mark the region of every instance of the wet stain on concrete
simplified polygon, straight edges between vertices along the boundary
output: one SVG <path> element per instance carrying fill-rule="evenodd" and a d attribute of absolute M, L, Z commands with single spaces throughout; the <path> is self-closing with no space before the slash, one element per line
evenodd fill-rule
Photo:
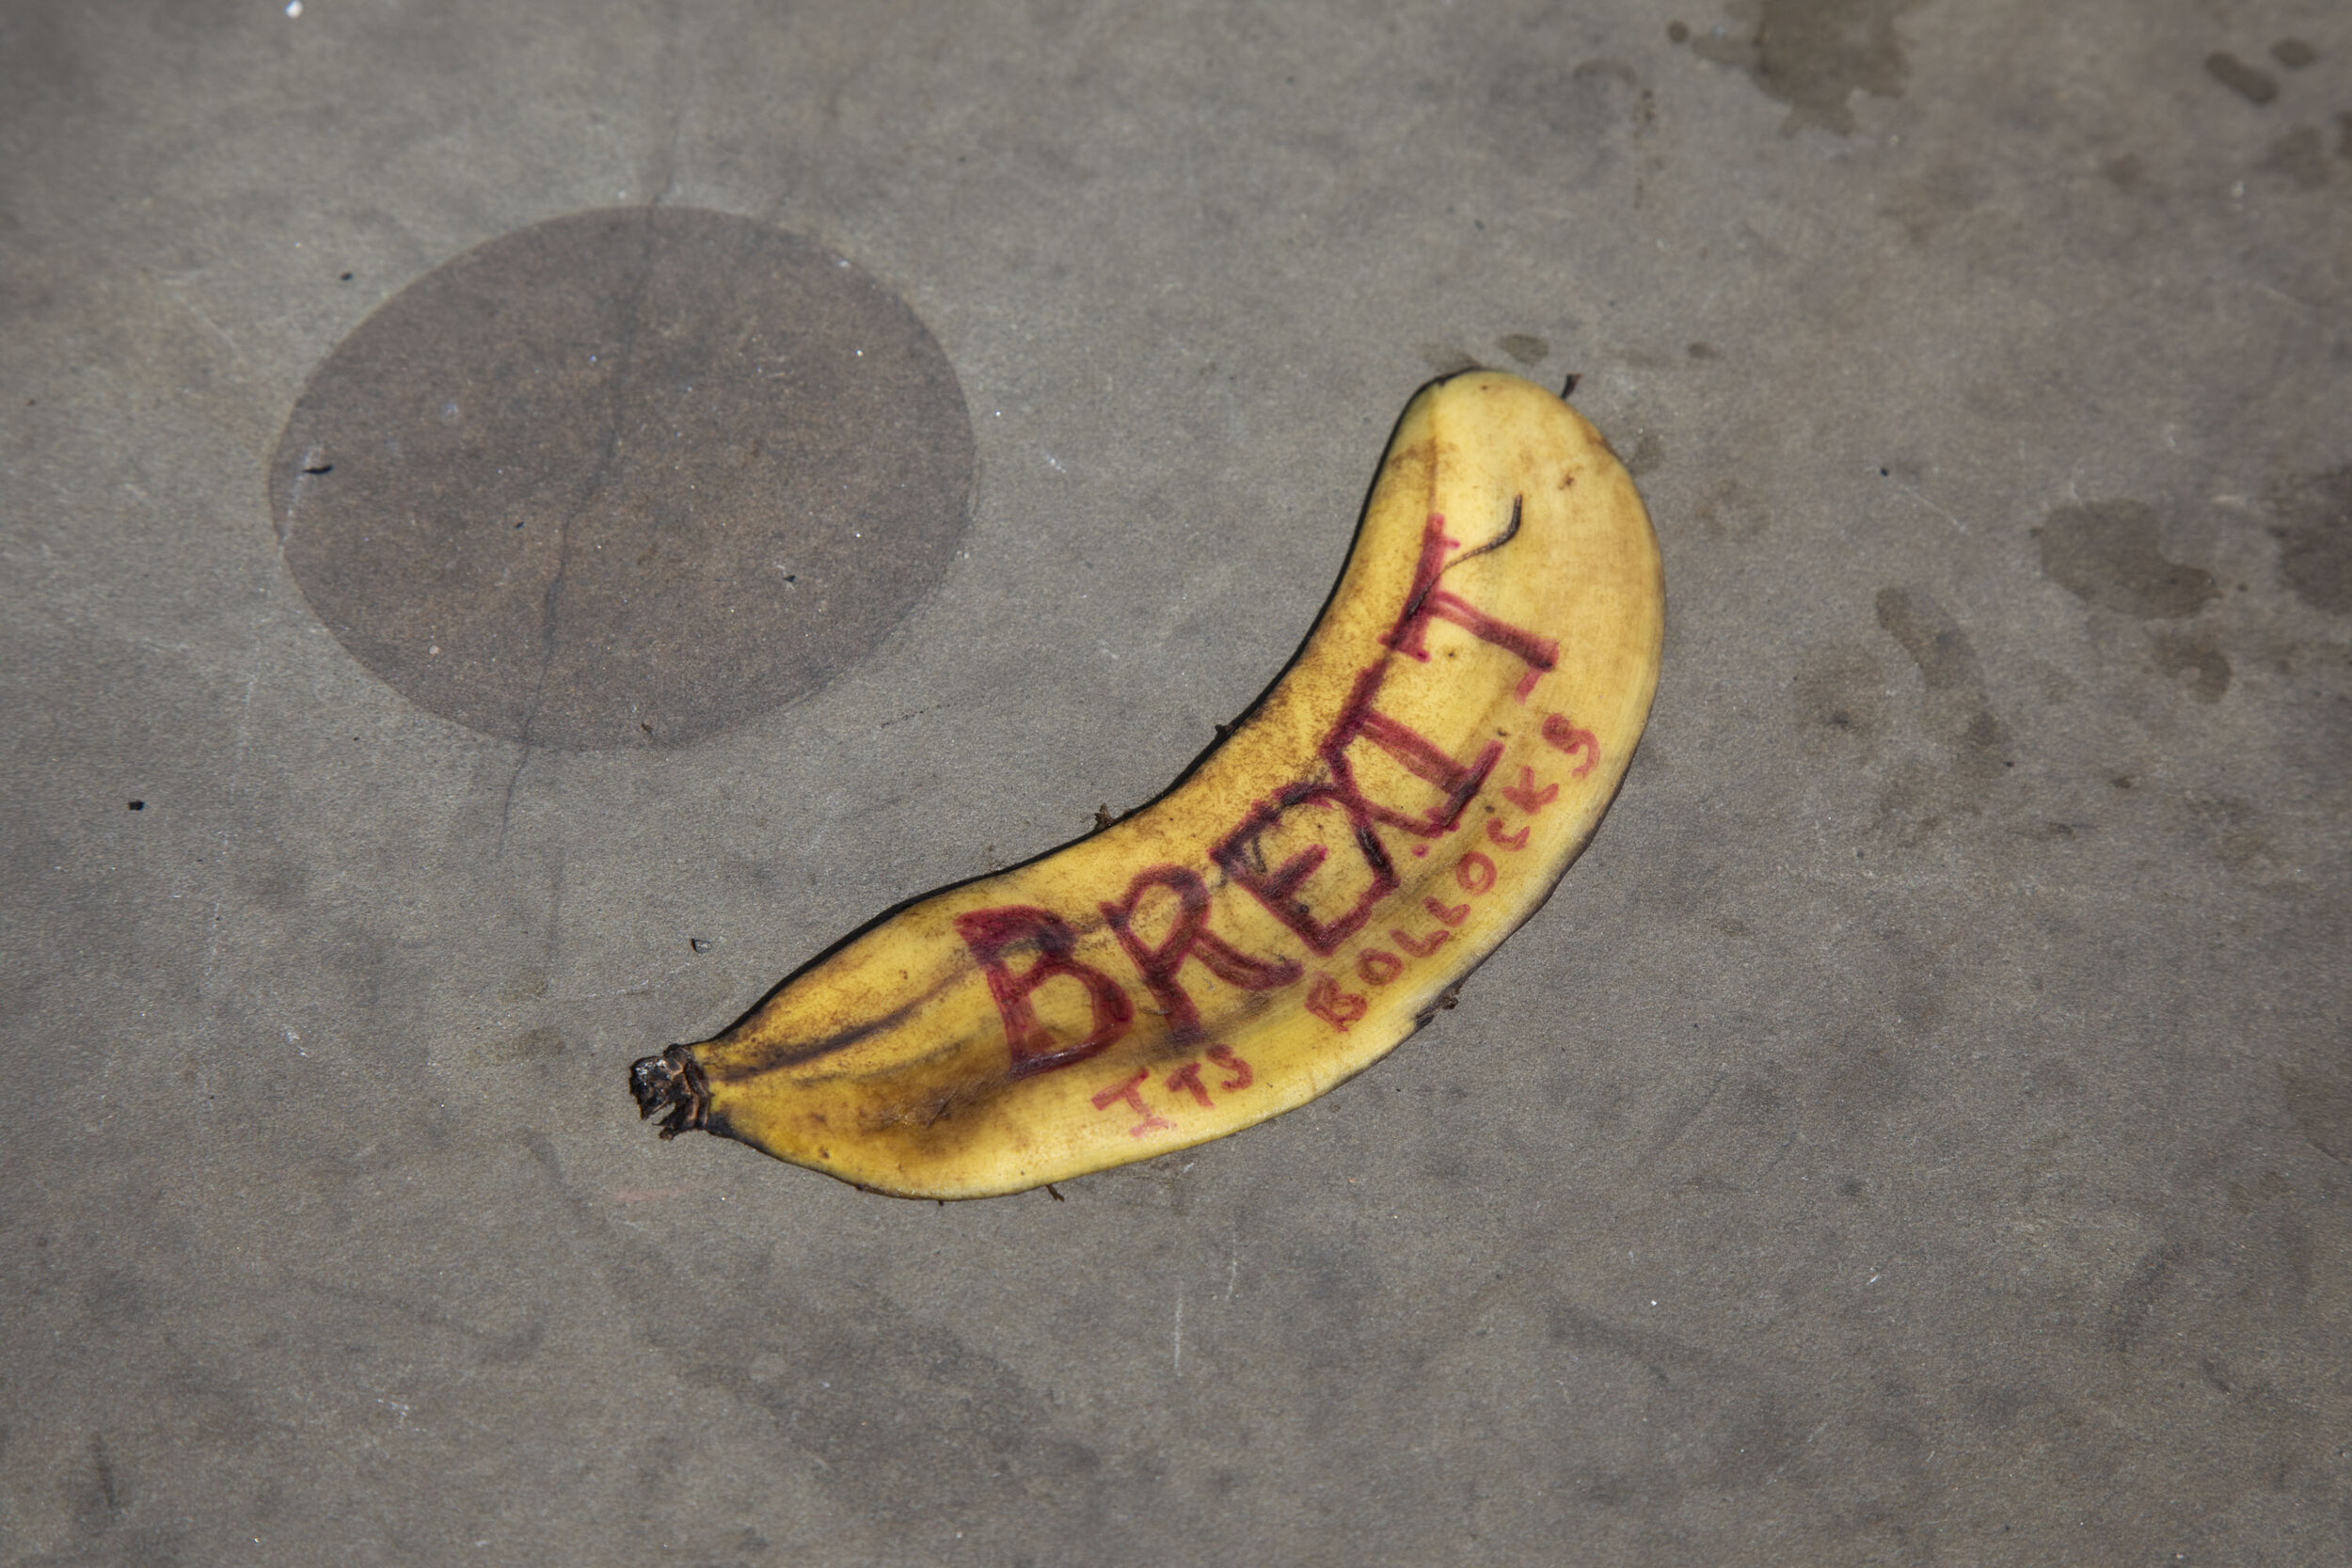
<path fill-rule="evenodd" d="M 1574 139 L 1592 137 L 1630 127 L 1646 127 L 1655 120 L 1654 94 L 1638 71 L 1628 62 L 1608 56 L 1581 59 L 1566 74 L 1564 90 L 1553 95 L 1553 105 L 1544 116 L 1545 123 L 1561 135 Z"/>
<path fill-rule="evenodd" d="M 1791 688 L 1802 742 L 1809 752 L 1866 760 L 1877 755 L 1886 721 L 1885 674 L 1877 657 L 1864 648 L 1839 645 L 1810 650 L 1802 659 Z"/>
<path fill-rule="evenodd" d="M 1899 96 L 1909 70 L 1896 24 L 1900 16 L 1922 6 L 1926 0 L 1740 0 L 1727 8 L 1735 25 L 1691 37 L 1690 47 L 1703 58 L 1745 71 L 1767 96 L 1790 107 L 1782 128 L 1784 135 L 1812 125 L 1848 135 L 1856 126 L 1850 101 L 1856 91 L 1890 98 Z"/>
<path fill-rule="evenodd" d="M 88 1464 L 84 1473 L 69 1483 L 69 1502 L 77 1531 L 87 1538 L 104 1535 L 122 1520 L 130 1506 L 129 1490 L 103 1435 L 94 1433 L 90 1439 Z"/>
<path fill-rule="evenodd" d="M 2191 1247 L 2181 1242 L 2167 1242 L 2150 1249 L 2108 1304 L 2105 1332 L 2107 1346 L 2119 1355 L 2128 1355 L 2144 1332 L 2148 1317 L 2180 1267 L 2192 1257 Z"/>
<path fill-rule="evenodd" d="M 1889 587 L 1876 596 L 1878 621 L 1917 665 L 1930 692 L 1972 689 L 1978 681 L 1978 667 L 1971 643 L 1957 625 L 1929 594 Z"/>
<path fill-rule="evenodd" d="M 2280 521 L 2271 531 L 2279 546 L 2279 567 L 2281 578 L 2298 597 L 2316 610 L 2338 614 L 2352 612 L 2352 465 L 2291 479 L 2276 487 L 2267 498 L 2269 509 Z"/>
<path fill-rule="evenodd" d="M 1745 543 L 1759 536 L 1770 528 L 1770 516 L 1760 497 L 1738 479 L 1724 479 L 1714 485 L 1696 509 L 1696 517 L 1709 537 Z"/>
<path fill-rule="evenodd" d="M 2149 619 L 2179 619 L 2192 614 L 2216 596 L 2217 589 L 2211 572 L 2170 561 L 2160 552 L 2160 522 L 2153 508 L 2133 500 L 2114 500 L 2065 506 L 2051 511 L 2043 527 L 2036 531 L 2043 573 L 2092 606 Z"/>
<path fill-rule="evenodd" d="M 963 399 L 945 355 L 906 305 L 845 260 L 769 226 L 717 212 L 644 208 L 575 214 L 487 243 L 415 281 L 356 328 L 313 373 L 286 426 L 270 472 L 273 507 L 290 569 L 324 622 L 359 660 L 419 705 L 495 736 L 567 749 L 682 744 L 808 692 L 869 652 L 947 568 L 967 518 L 974 447 Z"/>
<path fill-rule="evenodd" d="M 2318 50 L 2305 40 L 2290 37 L 2277 40 L 2270 48 L 2271 57 L 2282 68 L 2292 71 L 2299 71 L 2315 62 L 2318 57 Z"/>
<path fill-rule="evenodd" d="M 2228 690 L 2233 679 L 2233 667 L 2227 657 L 2219 650 L 2214 634 L 2209 629 L 2191 632 L 2161 631 L 2153 634 L 2151 665 L 2155 672 L 2187 682 L 2191 697 L 2201 703 L 2215 703 Z"/>
<path fill-rule="evenodd" d="M 1948 765 L 1941 771 L 1916 762 L 1899 769 L 1883 796 L 1882 810 L 1907 840 L 1953 816 L 1975 814 L 2014 759 L 2010 733 L 1989 705 L 1972 643 L 1952 616 L 1926 591 L 1889 586 L 1877 594 L 1875 608 L 1880 626 L 1917 665 L 1925 689 L 1922 704 L 1923 729 L 1948 752 Z"/>
<path fill-rule="evenodd" d="M 1497 346 L 1520 365 L 1533 367 L 1549 356 L 1549 343 L 1540 336 L 1515 333 L 1505 335 L 1497 340 Z"/>
<path fill-rule="evenodd" d="M 2282 178 L 2301 189 L 2313 189 L 2326 185 L 2332 174 L 2318 128 L 2306 126 L 2285 133 L 2274 140 L 2256 167 L 2260 172 Z"/>
<path fill-rule="evenodd" d="M 310 879 L 310 868 L 297 862 L 276 858 L 258 860 L 241 866 L 233 874 L 238 894 L 255 905 L 279 914 L 289 914 L 302 907 Z"/>
<path fill-rule="evenodd" d="M 1640 432 L 1631 450 L 1623 459 L 1628 474 L 1639 479 L 1664 467 L 1666 463 L 1665 450 L 1661 439 L 1655 431 L 1645 430 Z"/>
<path fill-rule="evenodd" d="M 2277 98 L 2279 90 L 2276 80 L 2265 71 L 2242 60 L 2232 53 L 2221 51 L 2208 55 L 2203 66 L 2211 76 L 2250 103 L 2259 105 L 2266 105 Z"/>
<path fill-rule="evenodd" d="M 2261 873 L 2272 860 L 2270 833 L 2261 813 L 2249 801 L 2230 796 L 2199 793 L 2190 795 L 2183 802 L 2196 837 L 2230 871 L 2242 875 Z"/>
<path fill-rule="evenodd" d="M 1931 165 L 1923 175 L 1899 188 L 1886 202 L 1886 211 L 1900 223 L 1909 241 L 1927 246 L 1948 223 L 1966 217 L 1992 198 L 1994 187 L 1987 175 L 1961 159 L 1945 157 Z"/>
<path fill-rule="evenodd" d="M 539 1027 L 517 1033 L 505 1043 L 501 1053 L 507 1059 L 518 1061 L 545 1061 L 562 1053 L 565 1048 L 560 1030 L 550 1027 Z"/>
<path fill-rule="evenodd" d="M 1565 184 L 1587 184 L 1629 151 L 1656 122 L 1655 92 L 1634 65 L 1608 56 L 1576 57 L 1566 30 L 1549 14 L 1512 33 L 1463 34 L 1468 54 L 1458 70 L 1472 83 L 1471 99 L 1479 105 L 1476 124 L 1503 161 L 1516 167 Z"/>

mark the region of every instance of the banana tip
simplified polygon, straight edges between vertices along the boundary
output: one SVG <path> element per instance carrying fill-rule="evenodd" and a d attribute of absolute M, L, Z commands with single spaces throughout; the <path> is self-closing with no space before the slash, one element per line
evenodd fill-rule
<path fill-rule="evenodd" d="M 638 1059 L 630 1068 L 630 1086 L 640 1109 L 641 1120 L 661 1115 L 660 1135 L 665 1141 L 680 1132 L 703 1128 L 708 1104 L 708 1093 L 689 1046 L 677 1045 L 660 1054 Z"/>

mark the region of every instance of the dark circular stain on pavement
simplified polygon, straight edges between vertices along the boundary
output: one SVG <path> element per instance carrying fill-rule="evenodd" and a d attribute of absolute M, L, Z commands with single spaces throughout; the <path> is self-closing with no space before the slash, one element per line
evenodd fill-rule
<path fill-rule="evenodd" d="M 291 570 L 318 614 L 357 658 L 418 705 L 487 734 L 574 750 L 689 741 L 810 691 L 871 650 L 946 570 L 967 518 L 975 446 L 961 388 L 940 347 L 906 305 L 846 261 L 770 226 L 713 212 L 647 208 L 576 214 L 495 240 L 434 270 L 371 314 L 310 376 L 280 440 L 270 475 L 273 510 Z"/>

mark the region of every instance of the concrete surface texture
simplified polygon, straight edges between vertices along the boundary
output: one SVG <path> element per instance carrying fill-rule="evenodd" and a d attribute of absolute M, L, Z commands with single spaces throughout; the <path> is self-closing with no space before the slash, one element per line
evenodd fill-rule
<path fill-rule="evenodd" d="M 2352 1056 L 2344 1023 L 2352 619 L 2352 11 L 2332 0 L 1853 0 L 706 5 L 15 2 L 0 9 L 0 726 L 11 1126 L 0 1142 L 0 1563 L 2329 1563 L 2352 1560 Z M 835 937 L 911 894 L 1037 852 L 1153 795 L 1276 673 L 1329 589 L 1388 427 L 1418 383 L 1472 360 L 1564 382 L 1636 470 L 1662 538 L 1671 607 L 1663 686 L 1624 795 L 1562 890 L 1427 1031 L 1322 1102 L 1216 1145 L 1021 1197 L 946 1207 L 880 1199 L 704 1136 L 657 1143 L 625 1093 L 631 1058 L 720 1027 Z M 271 499 L 328 473 L 297 441 L 378 309 L 451 284 L 342 414 L 430 445 L 440 377 L 594 468 L 620 428 L 564 334 L 673 332 L 679 391 L 628 450 L 679 443 L 564 563 L 536 543 L 562 498 L 506 496 L 462 442 L 371 492 L 389 525 L 431 489 L 451 551 L 300 557 Z M 620 319 L 587 251 L 473 296 L 444 267 L 583 214 L 652 207 L 797 238 L 870 284 L 786 322 L 674 255 Z M 934 456 L 935 506 L 798 502 L 816 608 L 708 569 L 711 516 L 770 420 L 849 461 L 867 436 Z M 782 355 L 858 325 L 948 372 L 858 415 L 689 391 L 723 334 Z M 546 691 L 469 708 L 423 660 L 488 668 L 484 617 L 535 604 L 496 650 Z M 469 350 L 511 328 L 570 402 L 513 403 Z M 641 725 L 605 722 L 640 673 Z"/>

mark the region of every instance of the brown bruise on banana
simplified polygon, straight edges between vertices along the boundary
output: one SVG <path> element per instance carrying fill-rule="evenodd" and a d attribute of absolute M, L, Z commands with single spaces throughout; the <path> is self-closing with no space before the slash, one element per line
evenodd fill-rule
<path fill-rule="evenodd" d="M 793 976 L 720 1037 L 638 1062 L 631 1077 L 644 1116 L 663 1115 L 663 1135 L 702 1127 L 878 1192 L 964 1197 L 1019 1190 L 1220 1136 L 1311 1100 L 1375 1062 L 1445 1005 L 1467 974 L 1549 896 L 1620 784 L 1654 687 L 1661 615 L 1656 546 L 1630 483 L 1598 436 L 1554 398 L 1514 378 L 1481 372 L 1425 388 L 1402 417 L 1342 578 L 1292 667 L 1166 796 L 1115 824 L 1030 863 L 897 910 Z"/>

